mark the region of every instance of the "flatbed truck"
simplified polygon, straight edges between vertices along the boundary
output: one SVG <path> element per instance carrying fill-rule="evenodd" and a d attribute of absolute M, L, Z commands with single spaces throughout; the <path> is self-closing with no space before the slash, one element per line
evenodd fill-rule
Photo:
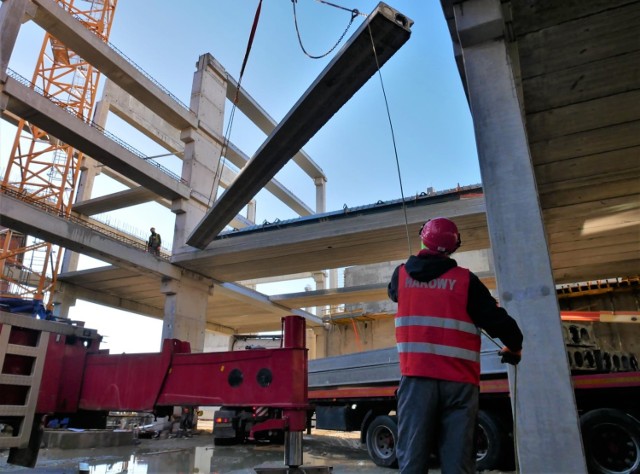
<path fill-rule="evenodd" d="M 638 368 L 636 345 L 640 339 L 640 320 L 637 313 L 625 313 L 624 317 L 613 318 L 604 313 L 581 313 L 563 312 L 563 328 L 588 465 L 590 473 L 625 474 L 640 472 L 640 372 Z M 309 427 L 313 421 L 316 429 L 352 432 L 360 431 L 360 440 L 367 448 L 370 457 L 376 465 L 393 468 L 398 466 L 394 447 L 397 437 L 396 392 L 400 377 L 397 350 L 390 348 L 311 360 L 308 370 Z M 495 344 L 483 337 L 481 386 L 477 439 L 477 465 L 479 470 L 512 469 L 514 465 L 513 425 L 506 367 L 500 361 Z M 226 406 L 214 415 L 214 439 L 218 445 L 228 441 L 231 435 L 235 441 L 258 437 L 252 426 L 275 414 L 260 407 L 236 407 Z M 262 433 L 264 439 L 277 439 L 277 432 Z M 217 428 L 220 424 L 226 427 L 226 433 Z M 631 345 L 633 350 L 624 350 Z"/>

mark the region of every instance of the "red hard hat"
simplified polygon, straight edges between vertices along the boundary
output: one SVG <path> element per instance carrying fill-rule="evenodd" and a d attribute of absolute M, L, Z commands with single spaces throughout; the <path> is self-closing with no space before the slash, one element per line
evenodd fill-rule
<path fill-rule="evenodd" d="M 449 255 L 456 251 L 461 245 L 460 235 L 454 222 L 446 218 L 439 217 L 430 220 L 425 223 L 420 231 L 420 235 L 422 242 L 430 254 L 438 255 L 441 254 Z"/>

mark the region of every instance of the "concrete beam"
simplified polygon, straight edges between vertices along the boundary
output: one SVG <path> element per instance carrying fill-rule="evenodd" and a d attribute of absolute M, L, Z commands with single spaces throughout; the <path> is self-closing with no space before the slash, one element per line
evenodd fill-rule
<path fill-rule="evenodd" d="M 156 194 L 149 190 L 143 187 L 137 187 L 132 189 L 122 191 L 99 197 L 77 202 L 73 206 L 73 210 L 84 215 L 94 215 L 118 209 L 129 207 L 151 201 L 155 200 Z"/>
<path fill-rule="evenodd" d="M 215 290 L 222 292 L 228 297 L 236 299 L 243 299 L 250 298 L 253 304 L 260 307 L 265 310 L 276 314 L 280 314 L 284 316 L 289 315 L 297 315 L 302 317 L 309 321 L 322 324 L 322 319 L 306 311 L 298 309 L 292 309 L 282 305 L 276 301 L 274 301 L 268 296 L 234 283 L 218 283 Z"/>
<path fill-rule="evenodd" d="M 109 109 L 126 122 L 154 141 L 182 159 L 184 152 L 184 144 L 180 139 L 180 131 L 154 113 L 134 97 L 124 91 L 111 81 L 107 81 L 103 98 Z M 273 179 L 264 187 L 300 216 L 312 215 L 314 211 L 277 180 Z M 228 143 L 226 150 L 226 157 L 237 169 L 242 169 L 249 160 L 248 156 L 232 143 Z M 236 172 L 224 167 L 222 171 L 221 185 L 226 188 L 237 176 Z M 209 137 L 221 144 L 225 141 L 223 136 L 207 127 L 205 123 L 199 123 L 200 129 L 206 133 Z M 238 228 L 242 227 L 231 222 L 232 226 Z M 272 129 L 276 127 L 274 122 Z"/>
<path fill-rule="evenodd" d="M 65 248 L 121 267 L 148 272 L 161 276 L 177 279 L 181 278 L 183 271 L 177 267 L 146 252 L 142 249 L 134 247 L 79 224 L 60 217 L 56 214 L 49 213 L 4 193 L 0 202 L 0 225 L 7 227 Z"/>
<path fill-rule="evenodd" d="M 188 245 L 204 249 L 227 224 L 231 219 L 307 142 L 368 80 L 410 37 L 412 22 L 403 15 L 381 3 L 334 58 L 254 155 L 233 184 L 219 198 L 187 240 Z M 372 40 L 375 45 L 376 57 L 372 55 Z"/>
<path fill-rule="evenodd" d="M 160 195 L 169 199 L 190 197 L 190 191 L 189 187 L 164 172 L 106 136 L 102 132 L 78 119 L 48 99 L 9 76 L 2 92 L 9 98 L 7 106 L 8 110 L 25 119 L 59 139 L 115 170 L 126 175 L 140 184 Z"/>
<path fill-rule="evenodd" d="M 178 281 L 189 275 L 196 280 L 208 280 L 228 296 L 268 310 L 273 313 L 282 315 L 295 314 L 317 323 L 317 316 L 301 310 L 293 310 L 271 302 L 267 296 L 233 283 L 226 283 L 189 272 L 144 251 L 108 237 L 76 223 L 41 210 L 20 200 L 3 194 L 0 203 L 0 225 L 64 247 L 72 251 L 78 252 L 120 267 L 131 269 L 137 272 L 149 272 L 160 277 L 170 278 Z"/>
<path fill-rule="evenodd" d="M 484 200 L 480 197 L 459 199 L 454 194 L 437 198 L 424 198 L 407 202 L 406 217 L 400 202 L 371 206 L 353 213 L 338 211 L 296 221 L 244 231 L 224 234 L 214 241 L 206 250 L 173 254 L 172 261 L 179 265 L 224 281 L 235 281 L 279 275 L 286 275 L 309 271 L 405 259 L 409 253 L 407 246 L 407 224 L 414 251 L 419 248 L 418 228 L 428 219 L 442 215 L 448 215 L 455 220 L 464 238 L 465 249 L 472 250 L 488 248 L 489 244 L 484 213 Z"/>
<path fill-rule="evenodd" d="M 97 68 L 103 74 L 146 105 L 165 120 L 180 129 L 191 127 L 197 127 L 197 118 L 187 108 L 160 86 L 103 41 L 62 8 L 53 0 L 35 0 L 34 2 L 38 7 L 33 18 L 36 23 L 78 54 L 85 60 Z"/>
<path fill-rule="evenodd" d="M 239 90 L 237 106 L 262 131 L 268 136 L 274 131 L 278 123 L 266 113 L 257 102 L 242 88 Z M 321 168 L 302 149 L 295 153 L 292 159 L 307 175 L 313 179 L 327 179 Z M 228 85 L 227 90 L 227 98 L 232 101 L 235 99 L 238 88 L 237 82 L 227 74 Z"/>
<path fill-rule="evenodd" d="M 145 316 L 153 317 L 159 319 L 163 319 L 163 309 L 137 301 L 133 301 L 100 291 L 89 289 L 73 285 L 74 295 L 77 299 L 80 299 L 101 305 Z M 158 281 L 158 290 L 161 284 Z"/>

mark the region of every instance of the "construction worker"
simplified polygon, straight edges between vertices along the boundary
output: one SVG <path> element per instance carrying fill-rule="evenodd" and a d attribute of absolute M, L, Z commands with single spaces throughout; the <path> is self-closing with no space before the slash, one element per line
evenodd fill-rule
<path fill-rule="evenodd" d="M 153 226 L 150 230 L 151 234 L 148 240 L 147 247 L 147 251 L 155 255 L 160 255 L 161 239 L 160 234 L 156 233 Z"/>
<path fill-rule="evenodd" d="M 400 360 L 401 379 L 398 391 L 398 436 L 396 451 L 401 474 L 428 473 L 430 455 L 437 439 L 442 474 L 476 473 L 475 463 L 476 451 L 475 433 L 479 400 L 480 354 L 480 327 L 492 337 L 497 337 L 506 345 L 500 352 L 503 361 L 516 365 L 520 361 L 523 336 L 516 322 L 504 309 L 499 307 L 487 288 L 471 271 L 461 267 L 449 256 L 459 248 L 461 241 L 456 224 L 447 218 L 435 218 L 425 223 L 420 231 L 422 250 L 397 267 L 388 286 L 389 298 L 399 304 L 395 321 L 397 346 Z"/>

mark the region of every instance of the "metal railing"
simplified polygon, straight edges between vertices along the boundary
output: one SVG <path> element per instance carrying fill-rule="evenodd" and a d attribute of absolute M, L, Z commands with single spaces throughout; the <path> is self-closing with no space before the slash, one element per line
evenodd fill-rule
<path fill-rule="evenodd" d="M 35 199 L 24 192 L 4 185 L 0 185 L 0 192 L 8 196 L 12 197 L 28 204 L 48 214 L 56 216 L 78 225 L 96 232 L 106 237 L 136 249 L 146 252 L 147 248 L 146 243 L 141 242 L 139 239 L 135 239 L 131 236 L 122 235 L 122 233 L 115 232 L 93 223 L 73 215 L 65 215 L 64 211 L 58 209 L 54 206 L 50 205 L 43 201 Z M 171 259 L 171 254 L 165 251 L 161 251 L 159 257 L 167 261 Z"/>
<path fill-rule="evenodd" d="M 173 179 L 184 184 L 188 184 L 186 180 L 167 168 L 163 166 L 113 134 L 100 125 L 92 121 L 83 121 L 101 133 L 106 137 L 142 160 L 152 165 Z M 8 67 L 7 72 L 8 75 L 23 85 L 32 89 L 40 95 L 57 105 L 75 118 L 79 119 L 79 117 L 66 107 L 64 103 L 57 101 L 52 97 L 46 94 L 45 91 L 38 86 Z"/>
<path fill-rule="evenodd" d="M 105 39 L 101 37 L 100 38 L 107 46 L 120 56 L 146 78 L 152 82 L 156 86 L 161 89 L 161 91 L 167 95 L 178 104 L 189 112 L 190 108 L 185 104 L 165 87 L 161 84 L 148 73 L 127 56 L 121 50 L 111 43 L 103 40 Z M 70 15 L 75 19 L 84 24 L 85 20 L 81 17 L 77 15 Z"/>

